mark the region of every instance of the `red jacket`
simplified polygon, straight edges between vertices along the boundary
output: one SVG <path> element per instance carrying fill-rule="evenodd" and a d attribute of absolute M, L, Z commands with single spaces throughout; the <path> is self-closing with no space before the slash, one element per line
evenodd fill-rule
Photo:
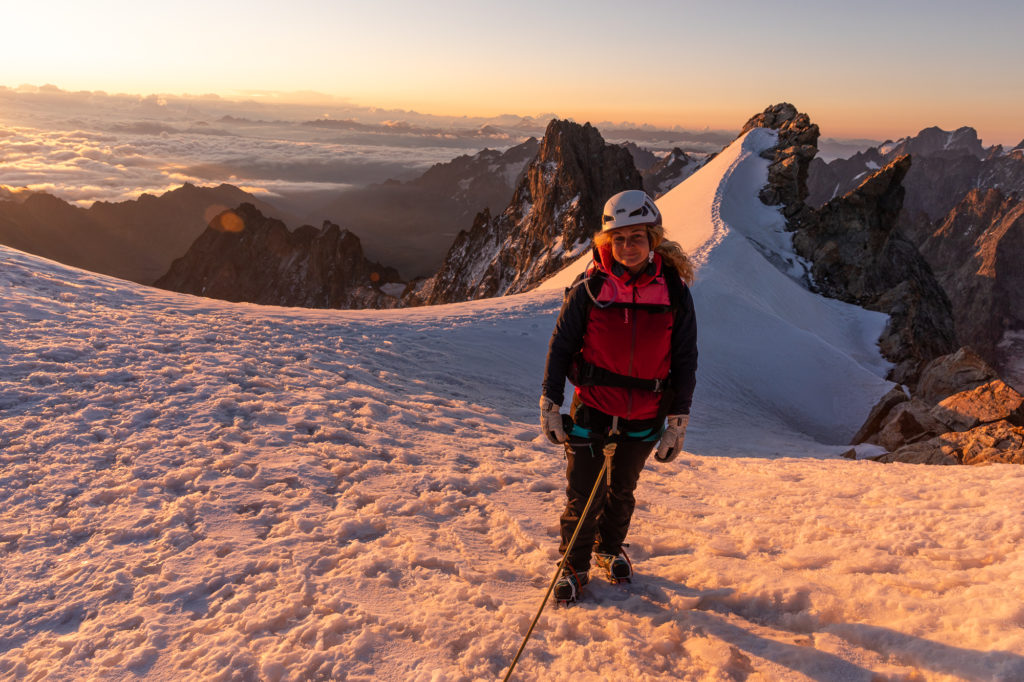
<path fill-rule="evenodd" d="M 562 402 L 565 378 L 574 355 L 581 350 L 584 362 L 616 374 L 643 379 L 668 379 L 674 391 L 673 403 L 666 408 L 670 414 L 688 413 L 694 388 L 697 355 L 694 313 L 689 290 L 680 282 L 683 301 L 671 301 L 665 276 L 676 276 L 674 270 L 664 271 L 660 255 L 655 254 L 651 265 L 635 277 L 612 259 L 609 247 L 595 252 L 595 262 L 568 291 L 550 344 L 544 384 L 544 394 L 558 404 Z M 658 415 L 663 394 L 649 390 L 603 385 L 583 385 L 575 389 L 583 403 L 606 414 L 632 420 L 650 419 Z M 599 292 L 586 289 L 589 281 L 597 271 L 603 275 Z"/>

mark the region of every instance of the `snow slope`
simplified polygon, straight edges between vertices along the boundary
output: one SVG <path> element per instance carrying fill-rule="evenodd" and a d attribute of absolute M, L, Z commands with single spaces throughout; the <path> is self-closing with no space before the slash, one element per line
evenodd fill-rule
<path fill-rule="evenodd" d="M 564 465 L 558 450 L 536 435 L 536 405 L 545 348 L 561 298 L 559 286 L 515 297 L 404 311 L 315 311 L 232 304 L 174 294 L 93 275 L 0 246 L 0 679 L 307 679 L 470 680 L 500 678 L 520 642 L 554 569 Z M 1024 472 L 1019 466 L 923 467 L 836 459 L 841 431 L 862 417 L 843 413 L 886 387 L 868 339 L 880 322 L 860 312 L 804 296 L 739 230 L 769 243 L 772 217 L 748 199 L 764 166 L 754 150 L 767 141 L 748 136 L 663 199 L 665 212 L 702 265 L 694 294 L 701 318 L 701 371 L 688 455 L 670 465 L 647 465 L 629 542 L 639 578 L 624 589 L 595 580 L 579 607 L 546 611 L 516 671 L 516 679 L 1013 680 L 1024 678 L 1024 519 L 1018 507 Z M 829 401 L 835 385 L 848 391 L 846 407 Z"/>

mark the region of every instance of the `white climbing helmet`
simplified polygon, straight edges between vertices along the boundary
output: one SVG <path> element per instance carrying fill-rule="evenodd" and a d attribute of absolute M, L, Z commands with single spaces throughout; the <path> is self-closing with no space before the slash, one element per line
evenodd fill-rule
<path fill-rule="evenodd" d="M 661 214 L 653 200 L 643 190 L 627 190 L 618 193 L 609 198 L 604 206 L 602 214 L 602 231 L 608 231 L 623 227 L 635 225 L 661 225 L 662 221 Z"/>

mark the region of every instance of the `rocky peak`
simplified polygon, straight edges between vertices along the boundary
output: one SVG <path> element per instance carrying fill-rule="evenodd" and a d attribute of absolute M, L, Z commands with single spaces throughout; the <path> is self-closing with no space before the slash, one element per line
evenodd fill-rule
<path fill-rule="evenodd" d="M 778 131 L 778 144 L 761 155 L 770 160 L 768 183 L 762 191 L 760 197 L 765 204 L 781 206 L 781 210 L 792 228 L 807 218 L 807 208 L 804 202 L 808 195 L 807 182 L 809 164 L 817 153 L 817 143 L 820 133 L 817 125 L 811 123 L 807 114 L 801 113 L 790 103 L 781 103 L 767 107 L 763 112 L 750 118 L 741 130 L 741 136 L 755 127 L 769 128 Z"/>
<path fill-rule="evenodd" d="M 1024 194 L 1024 147 L 1006 152 L 997 146 L 984 150 L 974 129 L 967 127 L 951 132 L 932 127 L 921 131 L 917 136 L 885 144 L 854 157 L 825 164 L 815 161 L 811 167 L 808 204 L 817 205 L 851 190 L 878 167 L 878 160 L 891 161 L 897 153 L 913 153 L 913 164 L 904 181 L 905 194 L 898 230 L 920 250 L 952 304 L 958 341 L 971 346 L 1011 380 L 1024 386 L 1024 364 L 1018 358 L 1024 344 L 1024 316 L 1019 297 L 1008 292 L 1019 291 L 1022 230 L 1018 207 Z"/>
<path fill-rule="evenodd" d="M 203 187 L 187 184 L 158 196 L 143 194 L 137 199 L 118 202 L 97 201 L 87 209 L 70 204 L 57 197 L 42 193 L 16 193 L 18 201 L 0 202 L 0 243 L 77 267 L 149 285 L 166 271 L 175 257 L 181 256 L 206 228 L 210 220 L 217 212 L 244 202 L 256 203 L 266 214 L 276 215 L 275 210 L 239 188 L 226 184 L 215 187 Z"/>
<path fill-rule="evenodd" d="M 912 154 L 915 164 L 905 180 L 907 195 L 904 204 L 904 228 L 922 214 L 930 221 L 940 219 L 973 187 L 987 188 L 998 187 L 1008 191 L 1024 191 L 1024 154 L 1015 159 L 1012 154 L 999 153 L 997 148 L 983 148 L 975 130 L 968 126 L 949 132 L 933 126 L 923 130 L 915 136 L 884 144 L 846 159 L 837 159 L 827 164 L 817 161 L 811 164 L 808 182 L 809 193 L 807 201 L 812 206 L 817 206 L 854 188 L 870 173 L 901 155 Z M 904 229 L 916 244 L 928 235 Z"/>
<path fill-rule="evenodd" d="M 401 286 L 397 271 L 365 260 L 358 236 L 327 221 L 319 228 L 307 225 L 290 232 L 281 220 L 265 217 L 253 204 L 243 203 L 235 209 L 218 213 L 184 256 L 174 261 L 169 271 L 154 283 L 157 287 L 206 297 L 273 305 L 319 308 L 385 308 L 398 306 Z M 389 285 L 395 288 L 390 295 L 383 290 Z"/>
<path fill-rule="evenodd" d="M 409 300 L 410 304 L 425 303 L 434 304 L 518 293 L 532 288 L 586 250 L 593 234 L 600 228 L 600 211 L 607 197 L 621 190 L 642 188 L 642 181 L 628 150 L 618 145 L 607 144 L 594 126 L 553 119 L 548 126 L 538 152 L 516 189 L 510 204 L 501 214 L 492 218 L 489 212 L 478 214 L 470 230 L 459 234 L 438 273 L 424 284 Z"/>
<path fill-rule="evenodd" d="M 934 156 L 939 155 L 955 157 L 966 153 L 979 159 L 985 158 L 986 153 L 975 129 L 971 127 L 962 127 L 954 131 L 947 131 L 933 126 L 922 130 L 914 137 L 905 138 L 895 143 L 887 143 L 882 146 L 888 158 L 905 154 Z"/>
<path fill-rule="evenodd" d="M 407 182 L 391 181 L 343 192 L 318 214 L 351 229 L 359 235 L 368 258 L 385 260 L 410 278 L 428 276 L 440 267 L 460 228 L 471 223 L 475 215 L 485 208 L 496 214 L 507 206 L 529 162 L 536 156 L 540 142 L 533 137 L 504 151 L 485 149 L 473 155 L 462 155 L 448 162 L 435 164 L 420 176 Z"/>

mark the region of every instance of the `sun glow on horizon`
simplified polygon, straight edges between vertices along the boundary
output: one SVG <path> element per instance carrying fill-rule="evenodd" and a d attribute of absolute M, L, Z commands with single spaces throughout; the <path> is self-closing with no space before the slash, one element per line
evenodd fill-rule
<path fill-rule="evenodd" d="M 1017 144 L 1024 135 L 1024 77 L 1005 65 L 1024 63 L 1024 50 L 1015 29 L 1024 22 L 1024 5 L 990 2 L 980 12 L 947 1 L 910 0 L 894 5 L 872 0 L 853 6 L 820 5 L 811 16 L 803 4 L 786 0 L 769 7 L 747 0 L 716 8 L 699 3 L 658 2 L 630 9 L 609 1 L 550 3 L 526 0 L 515 8 L 458 0 L 436 7 L 400 0 L 374 5 L 307 0 L 285 9 L 267 0 L 210 4 L 188 0 L 164 7 L 110 0 L 102 12 L 69 0 L 47 4 L 45 22 L 36 8 L 21 4 L 5 11 L 8 26 L 20 26 L 0 43 L 0 60 L 9 65 L 6 86 L 52 83 L 63 89 L 141 94 L 184 93 L 278 103 L 336 102 L 443 116 L 491 117 L 506 114 L 536 117 L 547 111 L 582 122 L 627 122 L 665 127 L 738 129 L 749 116 L 779 101 L 790 101 L 821 125 L 823 136 L 891 138 L 915 133 L 923 127 L 975 127 L 987 143 Z M 864 51 L 864 38 L 881 30 L 900 39 L 879 50 Z M 801 44 L 783 52 L 774 36 L 800 36 Z"/>

